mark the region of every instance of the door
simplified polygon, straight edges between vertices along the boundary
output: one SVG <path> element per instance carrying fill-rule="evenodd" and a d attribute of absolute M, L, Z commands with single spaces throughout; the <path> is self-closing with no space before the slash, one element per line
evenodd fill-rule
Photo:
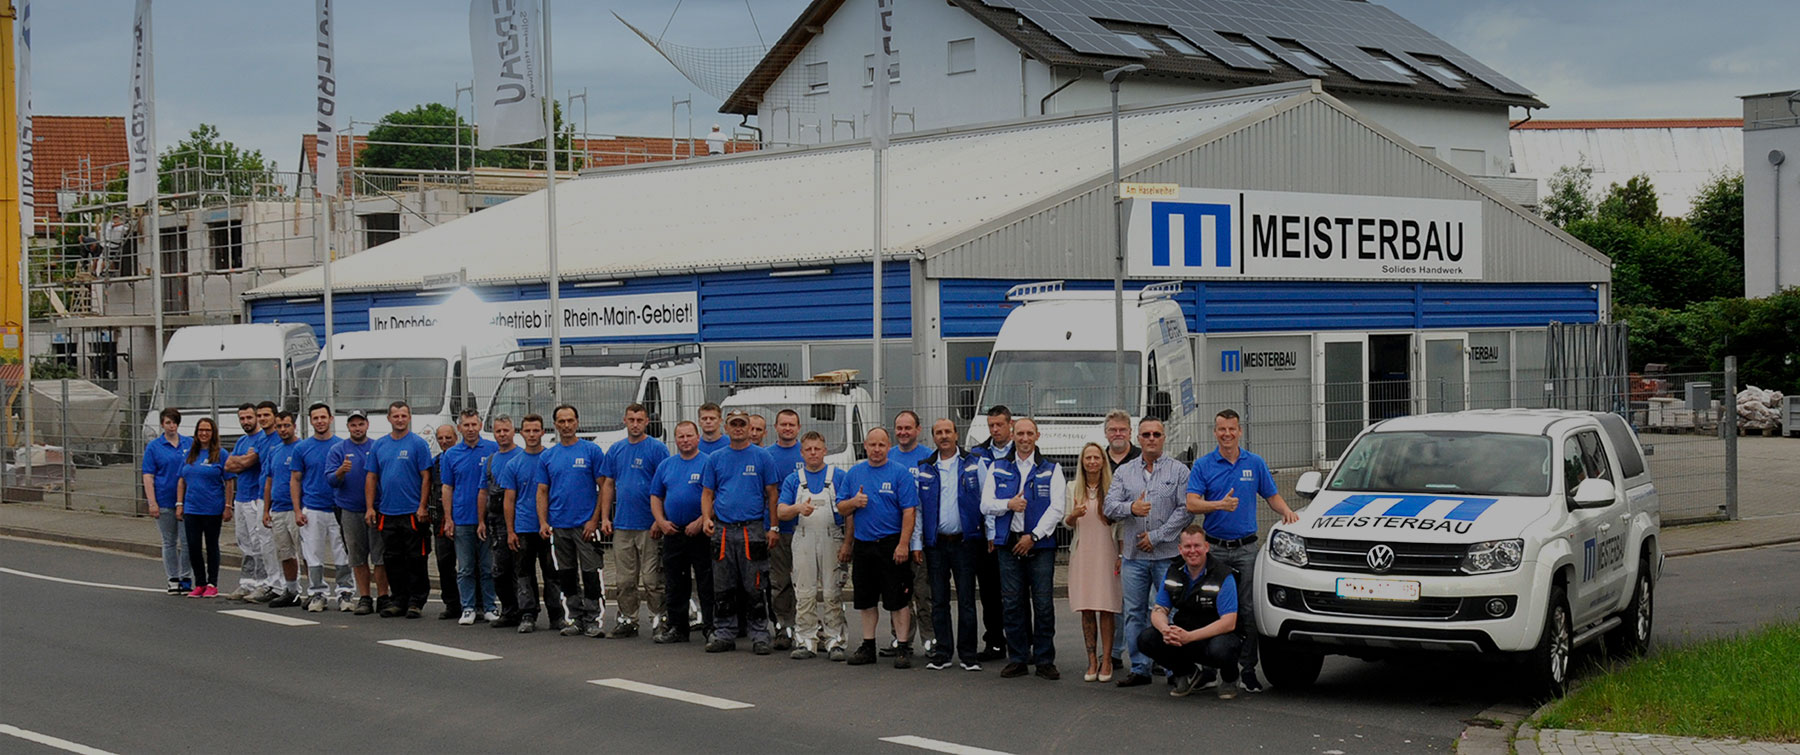
<path fill-rule="evenodd" d="M 1618 481 L 1612 472 L 1611 461 L 1597 432 L 1590 430 L 1581 430 L 1564 437 L 1562 453 L 1563 491 L 1578 529 L 1581 563 L 1569 596 L 1571 615 L 1577 627 L 1599 620 L 1612 611 L 1625 584 L 1624 552 L 1627 532 L 1617 516 L 1622 507 Z M 1615 484 L 1615 500 L 1611 505 L 1576 510 L 1573 506 L 1574 493 L 1580 482 L 1590 478 L 1607 479 Z"/>
<path fill-rule="evenodd" d="M 1329 464 L 1339 456 L 1349 443 L 1367 424 L 1368 410 L 1368 388 L 1366 380 L 1368 358 L 1366 337 L 1362 334 L 1320 334 L 1315 337 L 1315 358 L 1321 362 L 1320 380 L 1315 389 L 1315 451 L 1321 463 Z"/>
<path fill-rule="evenodd" d="M 1420 391 L 1425 412 L 1452 412 L 1464 410 L 1468 404 L 1468 338 L 1466 333 L 1433 333 L 1424 334 L 1421 371 L 1425 381 Z"/>

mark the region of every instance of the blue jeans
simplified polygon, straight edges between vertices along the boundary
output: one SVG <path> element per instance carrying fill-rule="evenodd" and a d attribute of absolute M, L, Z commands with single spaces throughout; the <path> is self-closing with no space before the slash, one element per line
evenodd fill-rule
<path fill-rule="evenodd" d="M 1014 555 L 1009 548 L 999 548 L 999 556 L 1005 636 L 1010 662 L 1041 666 L 1055 663 L 1053 581 L 1055 558 L 1055 548 L 1033 548 L 1024 556 Z"/>
<path fill-rule="evenodd" d="M 193 574 L 184 539 L 182 522 L 177 519 L 173 506 L 161 507 L 156 521 L 161 541 L 161 556 L 167 580 L 173 581 L 178 580 L 191 583 Z"/>
<path fill-rule="evenodd" d="M 933 660 L 947 661 L 951 653 L 950 644 L 954 636 L 956 655 L 965 663 L 976 663 L 977 645 L 976 611 L 978 602 L 975 581 L 975 556 L 961 538 L 946 539 L 940 535 L 938 541 L 925 549 L 926 565 L 931 586 L 933 631 L 937 642 Z M 953 636 L 950 615 L 951 581 L 954 577 L 956 588 L 955 596 L 957 605 L 956 632 Z"/>
<path fill-rule="evenodd" d="M 454 529 L 454 544 L 457 562 L 456 581 L 463 609 L 481 612 L 493 611 L 497 602 L 493 577 L 493 553 L 486 541 L 477 537 L 477 525 L 457 525 Z"/>
<path fill-rule="evenodd" d="M 1153 660 L 1138 647 L 1138 638 L 1144 629 L 1150 627 L 1149 606 L 1166 575 L 1174 559 L 1122 559 L 1121 564 L 1121 578 L 1123 590 L 1123 629 L 1127 644 L 1124 649 L 1129 655 L 1130 672 L 1134 674 L 1151 675 Z"/>

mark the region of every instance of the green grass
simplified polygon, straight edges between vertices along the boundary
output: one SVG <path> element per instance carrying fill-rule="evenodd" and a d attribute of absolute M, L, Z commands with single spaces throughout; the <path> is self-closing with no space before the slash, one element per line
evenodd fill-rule
<path fill-rule="evenodd" d="M 1659 653 L 1592 678 L 1547 709 L 1536 725 L 1540 728 L 1554 728 L 1633 732 L 1709 738 L 1735 738 L 1793 743 L 1800 742 L 1800 621 L 1788 620 L 1738 636 L 1707 641 Z"/>

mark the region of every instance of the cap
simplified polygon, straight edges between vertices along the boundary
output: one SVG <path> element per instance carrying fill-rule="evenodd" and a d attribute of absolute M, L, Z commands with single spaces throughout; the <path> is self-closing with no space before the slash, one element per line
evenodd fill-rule
<path fill-rule="evenodd" d="M 359 409 L 354 409 L 349 412 L 348 417 L 350 419 L 362 419 L 367 420 L 367 414 L 365 410 Z"/>
<path fill-rule="evenodd" d="M 747 423 L 749 417 L 748 413 L 740 409 L 732 409 L 726 416 L 725 420 L 726 424 L 731 424 L 740 421 Z"/>

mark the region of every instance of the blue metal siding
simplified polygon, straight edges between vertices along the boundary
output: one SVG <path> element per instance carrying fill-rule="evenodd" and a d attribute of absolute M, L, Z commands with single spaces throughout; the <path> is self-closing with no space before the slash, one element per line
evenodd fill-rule
<path fill-rule="evenodd" d="M 1533 285 L 1527 284 L 1491 284 L 1476 286 L 1444 284 L 1421 284 L 1420 328 L 1465 328 L 1544 325 L 1551 321 L 1570 323 L 1592 323 L 1598 321 L 1600 303 L 1597 287 L 1586 284 Z"/>
<path fill-rule="evenodd" d="M 769 269 L 702 276 L 699 284 L 700 332 L 702 342 L 867 339 L 871 333 L 872 269 L 866 265 L 835 265 L 829 274 L 797 277 L 771 277 Z M 909 262 L 894 262 L 886 265 L 883 292 L 883 329 L 885 337 L 911 338 L 910 283 Z"/>

